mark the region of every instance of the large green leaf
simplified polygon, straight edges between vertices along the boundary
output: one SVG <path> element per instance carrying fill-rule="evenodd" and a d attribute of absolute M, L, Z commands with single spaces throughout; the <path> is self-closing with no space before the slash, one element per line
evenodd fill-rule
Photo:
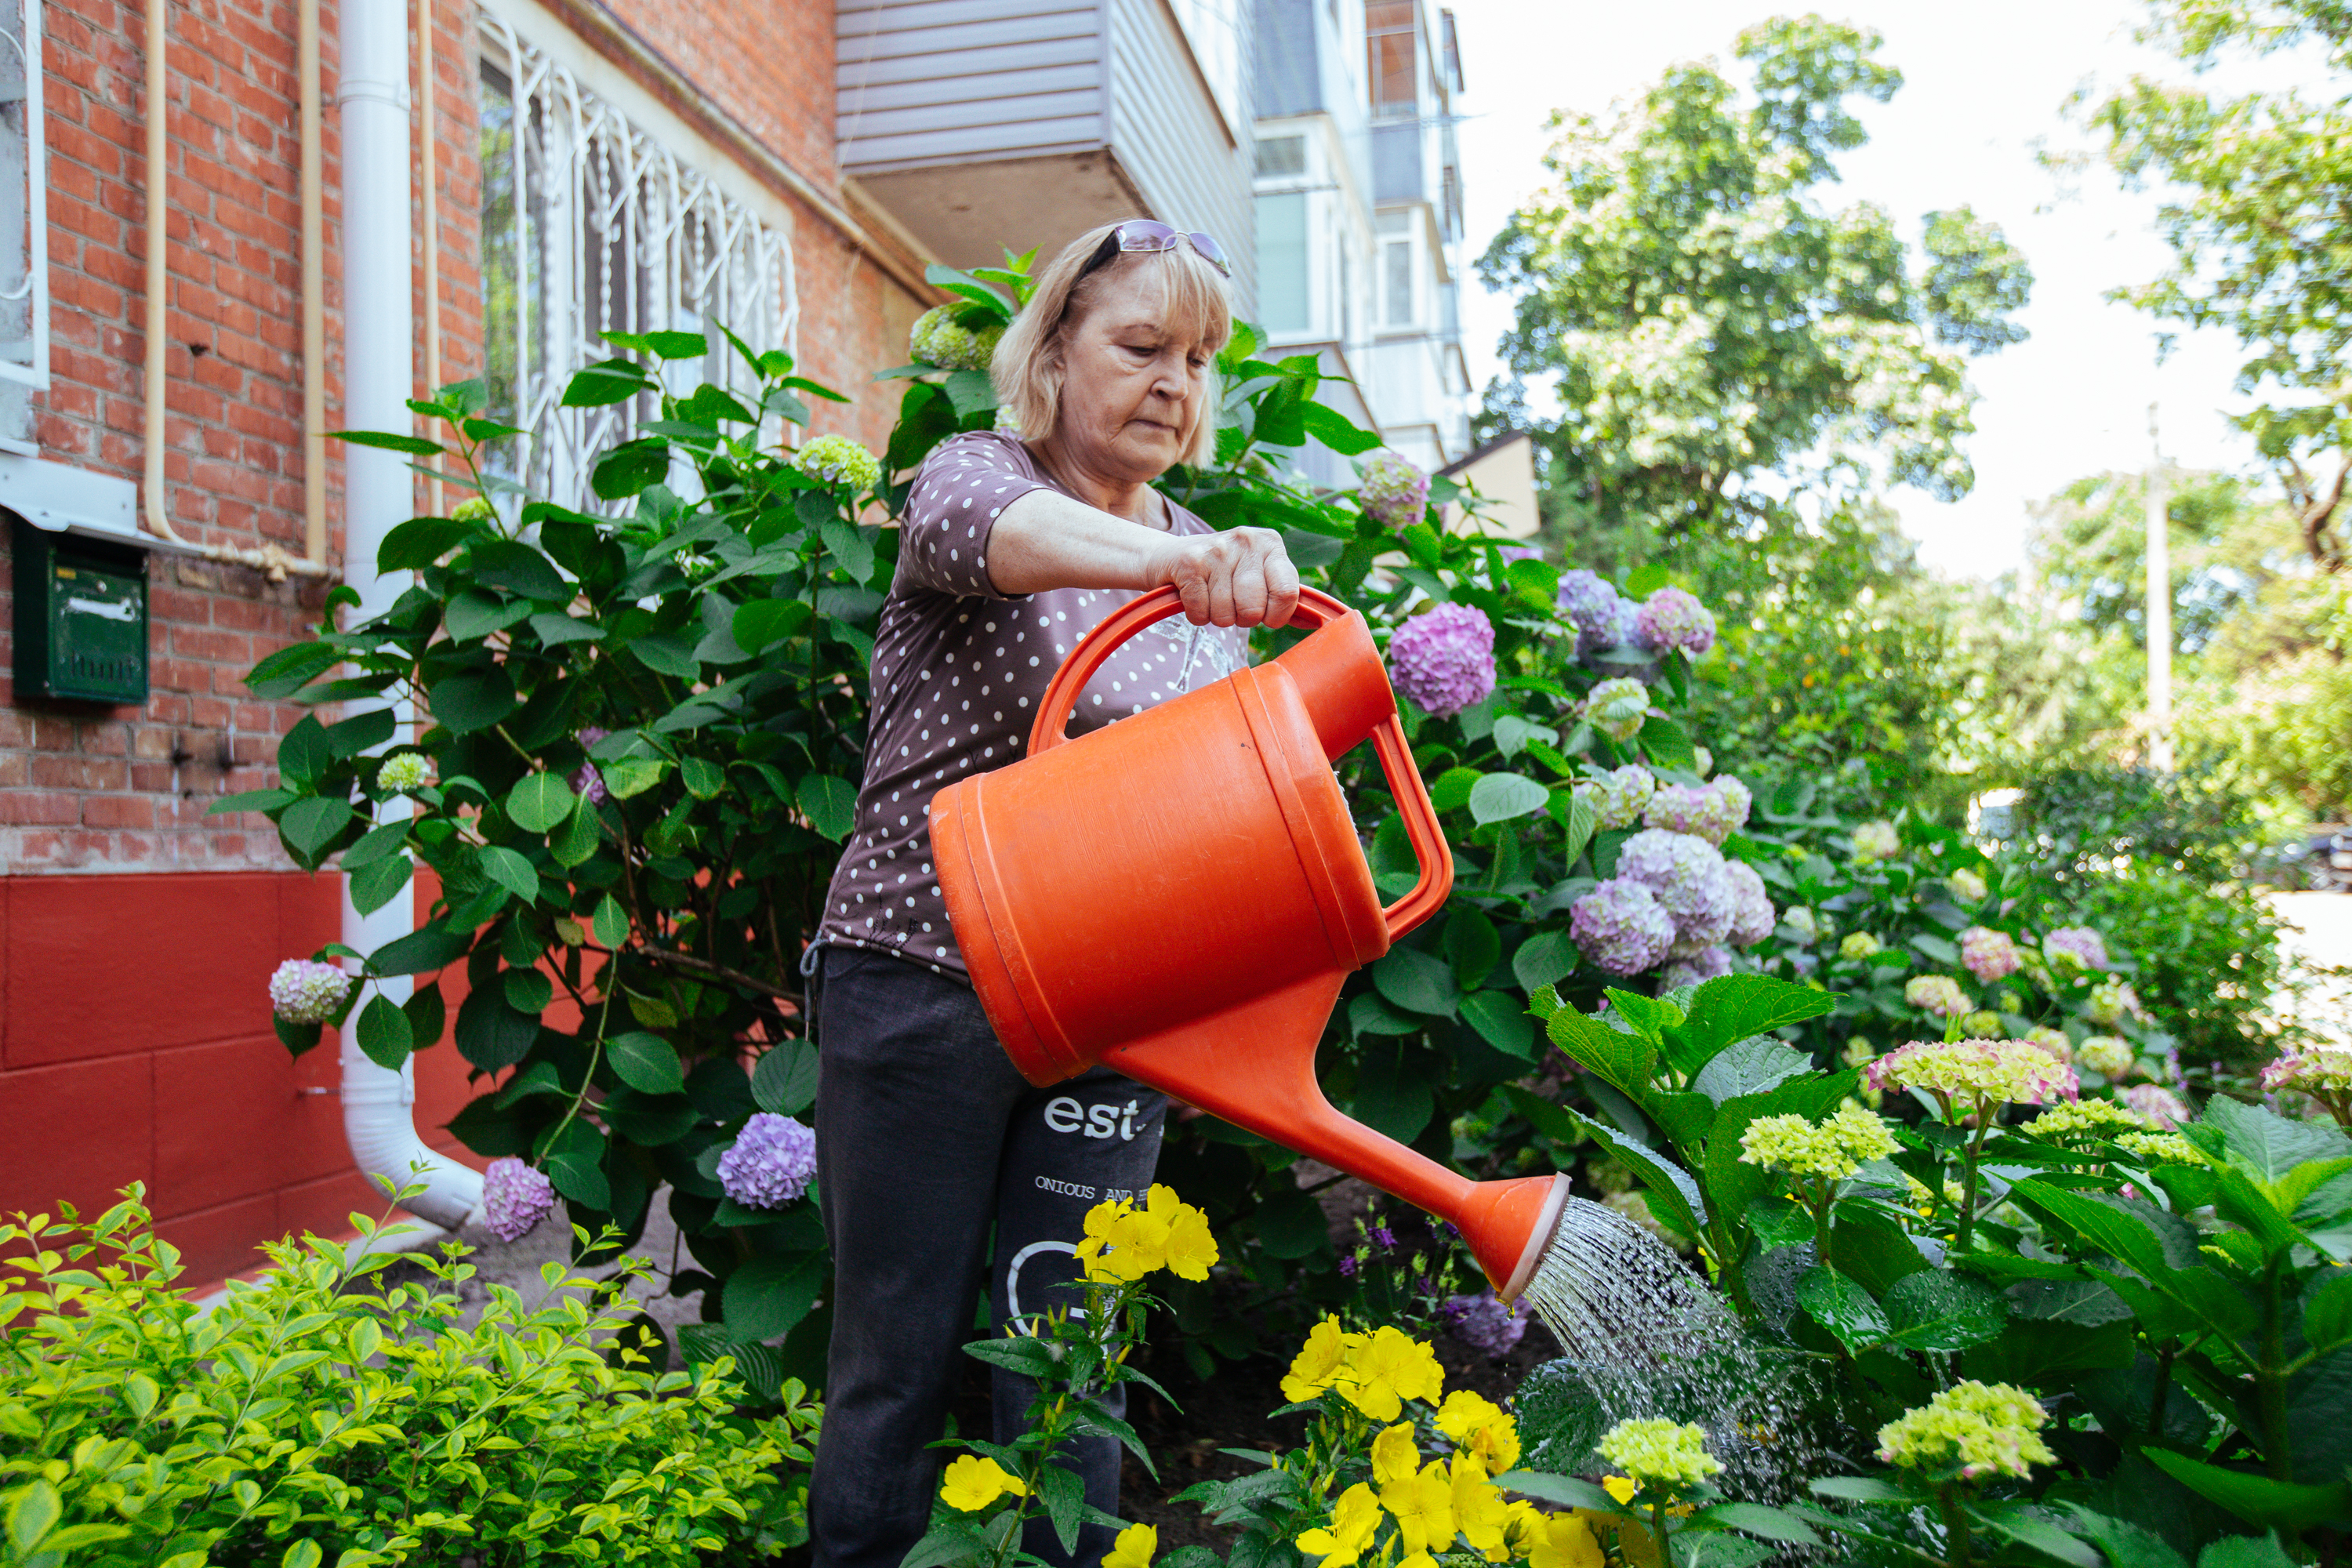
<path fill-rule="evenodd" d="M 2325 1485 L 2307 1485 L 2279 1481 L 2261 1475 L 2228 1469 L 2153 1447 L 2141 1450 L 2145 1457 L 2175 1479 L 2260 1529 L 2278 1529 L 2299 1531 L 2322 1523 L 2344 1521 L 2352 1510 L 2352 1489 L 2341 1481 Z"/>
<path fill-rule="evenodd" d="M 1591 1136 L 1633 1171 L 1646 1189 L 1653 1215 L 1669 1228 L 1693 1241 L 1700 1238 L 1706 1220 L 1707 1205 L 1696 1183 L 1679 1164 L 1635 1142 L 1620 1131 L 1570 1109 L 1561 1108 Z"/>
<path fill-rule="evenodd" d="M 436 921 L 383 944 L 368 956 L 369 973 L 383 976 L 417 973 L 440 969 L 466 954 L 474 941 L 471 932 L 453 932 Z"/>
<path fill-rule="evenodd" d="M 1916 1351 L 1957 1352 L 2000 1335 L 2010 1317 L 2006 1302 L 1994 1289 L 1971 1278 L 1930 1268 L 1906 1276 L 1888 1290 L 1883 1304 L 1892 1331 L 1885 1342 L 1889 1348 Z"/>
<path fill-rule="evenodd" d="M 1472 993 L 1462 1001 L 1462 1016 L 1488 1043 L 1507 1055 L 1530 1061 L 1535 1057 L 1533 1023 L 1520 999 L 1502 992 L 1487 990 Z"/>
<path fill-rule="evenodd" d="M 796 1117 L 814 1101 L 818 1078 L 819 1060 L 816 1049 L 805 1040 L 784 1040 L 763 1053 L 754 1067 L 751 1082 L 752 1096 L 763 1111 Z"/>
<path fill-rule="evenodd" d="M 535 900 L 539 892 L 538 877 L 528 860 L 516 851 L 500 846 L 488 846 L 480 850 L 479 864 L 485 875 L 526 904 Z"/>
<path fill-rule="evenodd" d="M 412 864 L 406 854 L 395 853 L 388 858 L 375 859 L 350 872 L 350 889 L 354 908 L 362 914 L 368 914 L 387 905 L 407 887 L 412 874 Z"/>
<path fill-rule="evenodd" d="M 528 832 L 545 833 L 563 821 L 572 812 L 575 796 L 565 780 L 552 773 L 541 771 L 529 773 L 517 783 L 507 797 L 506 809 L 509 819 Z"/>
<path fill-rule="evenodd" d="M 461 1055 L 475 1067 L 493 1073 L 521 1062 L 537 1038 L 540 1024 L 537 1016 L 520 1013 L 509 1005 L 501 988 L 493 987 L 471 992 L 459 1008 L 454 1038 Z"/>
<path fill-rule="evenodd" d="M 1722 975 L 1701 984 L 1692 994 L 1683 1021 L 1664 1030 L 1670 1059 L 1680 1072 L 1695 1073 L 1720 1051 L 1738 1042 L 1834 1011 L 1837 998 L 1826 991 L 1760 974 Z"/>
<path fill-rule="evenodd" d="M 1553 984 L 1573 972 L 1580 956 L 1564 931 L 1547 931 L 1536 933 L 1521 943 L 1510 961 L 1513 973 L 1522 988 L 1530 994 L 1547 985 Z"/>
<path fill-rule="evenodd" d="M 355 813 L 349 801 L 314 796 L 297 801 L 280 816 L 278 826 L 290 850 L 307 865 L 314 865 L 320 853 L 354 820 Z"/>
<path fill-rule="evenodd" d="M 766 1341 L 786 1333 L 809 1313 L 824 1281 L 827 1258 L 822 1253 L 757 1256 L 741 1265 L 727 1279 L 722 1289 L 722 1317 L 730 1334 L 751 1341 Z"/>
<path fill-rule="evenodd" d="M 2331 1160 L 2352 1154 L 2352 1141 L 2339 1129 L 2322 1122 L 2287 1120 L 2263 1108 L 2216 1094 L 2207 1104 L 2202 1120 L 2205 1124 L 2221 1130 L 2226 1152 L 2257 1179 L 2266 1183 L 2280 1181 L 2304 1162 Z"/>
<path fill-rule="evenodd" d="M 683 1093 L 685 1081 L 684 1071 L 676 1047 L 660 1037 L 645 1031 L 628 1031 L 606 1042 L 606 1056 L 616 1076 L 635 1091 L 653 1096 Z"/>
<path fill-rule="evenodd" d="M 1798 1303 L 1852 1352 L 1858 1352 L 1887 1338 L 1891 1327 L 1878 1302 L 1856 1281 L 1826 1267 L 1815 1266 L 1800 1279 L 1797 1289 Z"/>
<path fill-rule="evenodd" d="M 827 839 L 839 844 L 854 827 L 856 791 L 845 780 L 829 775 L 814 773 L 803 776 L 796 789 L 797 803 L 813 827 Z"/>
<path fill-rule="evenodd" d="M 362 1052 L 379 1067 L 396 1071 L 409 1056 L 413 1044 L 410 1022 L 399 1005 L 379 993 L 362 1009 L 356 1023 L 356 1039 Z"/>
<path fill-rule="evenodd" d="M 1692 1087 L 1719 1105 L 1739 1098 L 1764 1094 L 1786 1081 L 1812 1070 L 1811 1057 L 1766 1036 L 1755 1036 L 1733 1045 L 1716 1055 L 1698 1074 Z"/>
<path fill-rule="evenodd" d="M 568 601 L 574 592 L 546 556 L 533 547 L 519 541 L 497 539 L 477 542 L 467 557 L 474 574 L 488 584 L 531 600 L 559 604 Z"/>
<path fill-rule="evenodd" d="M 1398 1006 L 1417 1014 L 1443 1016 L 1454 1016 L 1458 1003 L 1453 968 L 1435 956 L 1410 947 L 1398 946 L 1370 966 L 1373 983 L 1381 994 Z"/>
<path fill-rule="evenodd" d="M 1517 773 L 1496 773 L 1482 775 L 1468 792 L 1467 804 L 1475 822 L 1481 826 L 1538 813 L 1545 809 L 1550 799 L 1550 792 L 1538 783 Z"/>
<path fill-rule="evenodd" d="M 512 681 L 502 666 L 492 666 L 486 668 L 467 669 L 444 678 L 427 690 L 427 702 L 433 720 L 456 733 L 471 733 L 497 724 L 514 711 L 518 700 Z"/>
<path fill-rule="evenodd" d="M 1547 1022 L 1550 1040 L 1578 1063 L 1637 1100 L 1646 1098 L 1656 1054 L 1641 1037 L 1616 1030 L 1601 1020 L 1564 1006 Z"/>

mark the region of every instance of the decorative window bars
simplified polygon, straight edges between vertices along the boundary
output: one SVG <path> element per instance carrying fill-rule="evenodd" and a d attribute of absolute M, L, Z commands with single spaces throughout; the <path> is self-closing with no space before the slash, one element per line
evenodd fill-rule
<path fill-rule="evenodd" d="M 0 380 L 36 389 L 48 385 L 48 338 L 40 0 L 0 0 Z"/>
<path fill-rule="evenodd" d="M 496 16 L 480 19 L 482 102 L 480 138 L 485 352 L 492 415 L 531 433 L 508 449 L 508 475 L 532 494 L 572 508 L 598 508 L 589 479 L 596 457 L 656 412 L 651 395 L 598 408 L 562 407 L 563 386 L 580 367 L 619 352 L 601 340 L 601 332 L 706 331 L 715 351 L 700 360 L 666 362 L 661 374 L 674 394 L 707 381 L 746 393 L 756 380 L 716 328 L 725 325 L 756 353 L 794 347 L 798 309 L 788 236 L 577 80 L 573 73 Z"/>

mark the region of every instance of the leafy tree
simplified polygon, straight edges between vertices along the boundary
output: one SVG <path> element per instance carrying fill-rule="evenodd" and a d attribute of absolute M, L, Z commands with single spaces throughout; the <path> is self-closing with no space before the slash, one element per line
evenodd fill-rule
<path fill-rule="evenodd" d="M 1536 428 L 1558 505 L 1666 530 L 1756 510 L 1763 489 L 1823 486 L 1850 492 L 1883 479 L 1916 485 L 1946 500 L 1967 492 L 1974 478 L 1959 444 L 1973 430 L 1966 361 L 2023 337 L 2008 314 L 2025 303 L 2032 275 L 1997 227 L 1964 210 L 1930 215 L 1916 258 L 1885 211 L 1866 202 L 1832 210 L 1817 190 L 1836 179 L 1832 159 L 1866 140 L 1850 100 L 1885 101 L 1902 83 L 1869 31 L 1811 18 L 1771 20 L 1741 35 L 1734 52 L 1749 68 L 1743 87 L 1708 61 L 1675 66 L 1633 103 L 1604 116 L 1560 111 L 1546 163 L 1552 183 L 1517 211 L 1478 263 L 1485 281 L 1518 297 L 1517 322 L 1502 344 L 1510 376 L 1488 388 L 1485 421 Z M 1557 416 L 1531 415 L 1531 384 L 1557 396 Z"/>
<path fill-rule="evenodd" d="M 2174 253 L 2172 268 L 2156 279 L 2113 294 L 2165 321 L 2231 331 L 2246 351 L 2237 386 L 2257 400 L 2238 420 L 2280 479 L 2309 558 L 2333 573 L 2352 559 L 2340 516 L 2352 465 L 2352 102 L 2340 89 L 2311 97 L 2290 86 L 2229 95 L 2137 77 L 2092 108 L 2093 124 L 2106 136 L 2105 159 L 2128 184 L 2186 187 L 2160 207 L 2159 226 Z M 2352 70 L 2352 14 L 2336 0 L 2156 0 L 2142 39 L 2166 48 L 2200 73 L 2227 60 L 2316 53 L 2335 74 Z M 2273 79 L 2283 60 L 2263 68 Z"/>

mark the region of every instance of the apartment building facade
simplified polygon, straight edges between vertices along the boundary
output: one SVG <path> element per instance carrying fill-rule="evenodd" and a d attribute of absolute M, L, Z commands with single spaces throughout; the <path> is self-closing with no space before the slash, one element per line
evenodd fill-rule
<path fill-rule="evenodd" d="M 924 267 L 992 259 L 999 243 L 1053 247 L 1099 218 L 1139 211 L 1221 233 L 1252 255 L 1250 35 L 1208 0 L 739 0 L 721 7 L 655 0 L 6 0 L 19 76 L 0 75 L 0 669 L 39 636 L 38 662 L 94 632 L 144 673 L 144 695 L 12 681 L 0 692 L 0 1210 L 100 1205 L 137 1179 L 199 1280 L 249 1266 L 257 1241 L 309 1227 L 332 1232 L 373 1198 L 352 1162 L 359 1106 L 398 1118 L 462 1175 L 442 1125 L 470 1093 L 454 1049 L 425 1050 L 400 1079 L 329 1045 L 295 1062 L 273 1037 L 264 986 L 272 966 L 354 931 L 336 877 L 293 870 L 260 817 L 207 815 L 219 797 L 271 783 L 276 742 L 299 712 L 245 692 L 243 672 L 319 622 L 337 582 L 381 599 L 368 542 L 425 501 L 397 455 L 348 450 L 321 437 L 336 427 L 407 428 L 402 400 L 434 384 L 483 375 L 498 409 L 528 430 L 513 470 L 535 492 L 576 502 L 609 416 L 559 405 L 571 370 L 604 353 L 599 332 L 726 326 L 857 399 L 820 407 L 818 426 L 880 445 L 897 400 L 869 378 L 905 359 L 907 328 L 937 295 Z"/>
<path fill-rule="evenodd" d="M 1254 166 L 1264 289 L 1260 314 L 1279 351 L 1318 353 L 1330 374 L 1353 378 L 1364 417 L 1400 454 L 1433 471 L 1469 454 L 1467 366 L 1460 346 L 1459 298 L 1463 226 L 1462 183 L 1454 125 L 1463 79 L 1453 13 L 1413 0 L 1255 0 L 1259 113 Z M 1347 472 L 1327 454 L 1307 460 L 1310 479 L 1346 483 Z"/>

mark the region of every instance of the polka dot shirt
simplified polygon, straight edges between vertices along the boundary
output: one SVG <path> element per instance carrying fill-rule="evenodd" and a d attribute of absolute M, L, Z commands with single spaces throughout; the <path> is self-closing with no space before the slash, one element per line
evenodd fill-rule
<path fill-rule="evenodd" d="M 1017 597 L 999 594 L 987 576 L 986 555 L 992 525 L 1007 505 L 1035 489 L 1072 493 L 1045 474 L 1020 440 L 981 431 L 957 436 L 935 449 L 919 471 L 904 511 L 897 574 L 881 611 L 872 664 L 872 711 L 856 827 L 833 879 L 817 942 L 877 949 L 962 978 L 966 971 L 951 933 L 932 864 L 927 815 L 932 795 L 961 778 L 1006 765 L 1023 755 L 1038 705 L 1053 675 L 1084 633 L 1135 595 L 1124 589 L 1061 589 Z M 1069 728 L 1073 735 L 1102 727 L 1229 674 L 1246 661 L 1246 635 L 1233 629 L 1194 626 L 1179 616 L 1134 637 L 1103 665 L 1081 694 Z M 1168 511 L 1175 534 L 1213 532 L 1197 516 L 1171 504 Z"/>

